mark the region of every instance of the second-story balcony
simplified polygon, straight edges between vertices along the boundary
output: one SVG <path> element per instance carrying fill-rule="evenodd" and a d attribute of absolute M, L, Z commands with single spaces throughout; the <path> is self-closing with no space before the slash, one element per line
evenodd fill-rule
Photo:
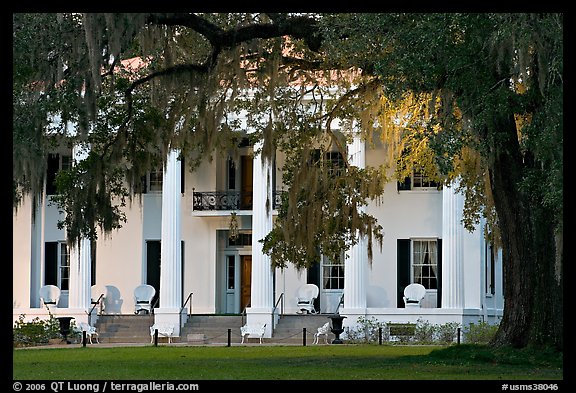
<path fill-rule="evenodd" d="M 252 192 L 232 191 L 203 191 L 201 192 L 193 190 L 193 211 L 203 211 L 212 210 L 216 211 L 237 210 L 252 210 L 253 207 Z M 283 191 L 278 190 L 273 192 L 273 209 L 276 210 L 280 205 Z"/>

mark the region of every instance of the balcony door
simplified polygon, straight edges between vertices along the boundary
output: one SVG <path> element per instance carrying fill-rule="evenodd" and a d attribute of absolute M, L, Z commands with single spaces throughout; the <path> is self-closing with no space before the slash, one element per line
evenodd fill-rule
<path fill-rule="evenodd" d="M 242 210 L 252 210 L 253 180 L 253 157 L 246 155 L 241 155 L 241 182 L 240 189 L 241 193 L 240 208 Z"/>

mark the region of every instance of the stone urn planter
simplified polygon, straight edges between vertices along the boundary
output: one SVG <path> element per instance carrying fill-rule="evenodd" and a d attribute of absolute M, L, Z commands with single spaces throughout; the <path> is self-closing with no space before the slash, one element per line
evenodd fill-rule
<path fill-rule="evenodd" d="M 340 334 L 344 332 L 343 325 L 343 319 L 347 317 L 346 316 L 342 316 L 338 314 L 333 314 L 327 318 L 330 318 L 332 322 L 332 326 L 331 331 L 335 336 L 335 338 L 332 342 L 332 344 L 343 344 L 343 342 L 340 338 Z"/>
<path fill-rule="evenodd" d="M 70 323 L 72 319 L 76 319 L 73 317 L 57 317 L 58 320 L 60 325 L 60 333 L 63 337 L 63 338 L 62 342 L 68 344 L 72 343 L 67 338 L 70 333 Z"/>

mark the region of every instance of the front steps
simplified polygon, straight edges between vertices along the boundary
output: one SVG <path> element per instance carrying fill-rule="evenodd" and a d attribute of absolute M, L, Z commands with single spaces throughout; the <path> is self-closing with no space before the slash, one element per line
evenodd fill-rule
<path fill-rule="evenodd" d="M 151 338 L 150 333 L 150 327 L 154 322 L 154 316 L 143 314 L 141 315 L 100 315 L 95 325 L 97 329 L 99 341 L 101 343 L 150 343 Z M 161 340 L 168 340 L 159 338 L 159 342 L 164 342 Z M 176 342 L 176 338 L 172 341 Z"/>
<path fill-rule="evenodd" d="M 228 329 L 230 329 L 230 343 L 240 342 L 240 328 L 245 318 L 240 315 L 190 315 L 181 332 L 181 336 L 186 341 L 192 344 L 211 344 L 228 343 Z"/>
<path fill-rule="evenodd" d="M 180 337 L 171 338 L 173 343 L 185 343 L 201 345 L 219 344 L 223 345 L 232 344 L 237 344 L 241 342 L 240 328 L 246 319 L 240 315 L 190 315 L 187 321 L 182 328 Z M 95 325 L 99 334 L 99 343 L 131 343 L 150 344 L 151 337 L 149 328 L 154 324 L 154 315 L 100 315 Z M 319 314 L 303 314 L 301 315 L 285 315 L 280 318 L 271 338 L 264 338 L 263 343 L 295 345 L 312 345 L 317 329 L 327 322 L 331 323 L 329 315 Z M 249 338 L 244 341 L 249 344 L 258 343 L 257 339 Z M 158 344 L 167 343 L 167 338 L 159 337 Z M 334 338 L 334 334 L 329 334 L 329 344 Z M 319 344 L 325 344 L 324 336 L 322 336 Z"/>
<path fill-rule="evenodd" d="M 185 337 L 185 341 L 196 344 L 234 344 L 241 342 L 240 328 L 245 317 L 239 316 L 191 315 L 182 330 L 182 338 Z M 285 315 L 281 317 L 274 330 L 272 338 L 264 338 L 262 342 L 267 343 L 297 345 L 304 345 L 304 336 L 307 344 L 312 344 L 314 340 L 314 335 L 319 327 L 330 321 L 327 315 L 317 314 L 303 314 L 301 315 Z M 260 340 L 253 338 L 247 338 L 244 343 L 258 343 Z M 329 343 L 334 338 L 334 334 L 329 334 Z M 324 343 L 324 337 L 322 337 L 320 343 Z"/>
<path fill-rule="evenodd" d="M 316 330 L 327 322 L 331 325 L 331 321 L 327 314 L 304 314 L 300 315 L 284 315 L 279 321 L 271 339 L 265 339 L 266 341 L 270 340 L 275 343 L 296 344 L 304 345 L 304 339 L 307 346 L 310 345 L 314 342 L 314 334 L 318 331 Z M 330 333 L 328 339 L 329 344 L 334 338 L 334 334 Z M 321 344 L 325 343 L 323 335 L 320 339 Z"/>

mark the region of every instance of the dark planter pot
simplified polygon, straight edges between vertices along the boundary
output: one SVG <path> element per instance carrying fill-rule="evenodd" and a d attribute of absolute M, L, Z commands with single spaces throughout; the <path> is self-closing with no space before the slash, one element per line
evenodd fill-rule
<path fill-rule="evenodd" d="M 332 342 L 332 344 L 343 344 L 343 342 L 340 338 L 340 334 L 344 332 L 343 325 L 343 319 L 347 317 L 345 316 L 341 316 L 338 314 L 334 314 L 328 317 L 329 318 L 330 318 L 332 322 L 332 326 L 331 331 L 335 336 L 335 338 Z"/>
<path fill-rule="evenodd" d="M 60 332 L 63 337 L 63 342 L 67 343 L 65 344 L 69 344 L 72 342 L 68 341 L 67 337 L 70 332 L 70 323 L 72 319 L 76 319 L 73 317 L 57 317 L 60 327 Z"/>

